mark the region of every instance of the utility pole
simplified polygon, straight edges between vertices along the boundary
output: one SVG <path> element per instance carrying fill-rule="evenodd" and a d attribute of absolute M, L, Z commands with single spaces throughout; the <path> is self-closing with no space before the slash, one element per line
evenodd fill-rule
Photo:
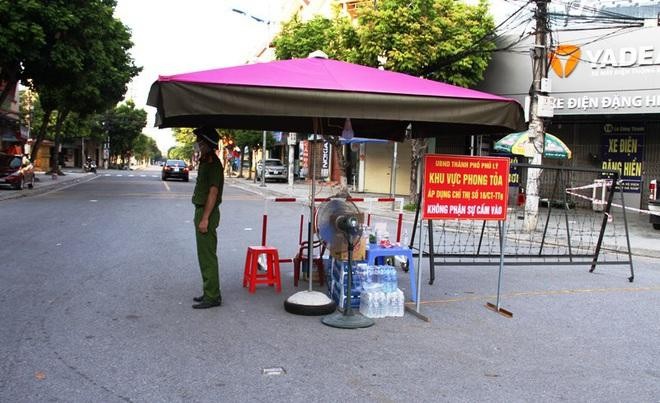
<path fill-rule="evenodd" d="M 547 94 L 543 90 L 542 83 L 547 77 L 548 53 L 547 36 L 548 38 L 547 4 L 550 0 L 536 0 L 535 20 L 536 18 L 535 43 L 532 49 L 533 67 L 533 81 L 530 91 L 530 116 L 528 132 L 530 143 L 530 149 L 532 157 L 531 164 L 539 166 L 542 162 L 542 156 L 544 149 L 544 122 L 539 113 L 539 96 L 543 97 Z M 535 230 L 538 217 L 539 195 L 539 182 L 541 170 L 537 169 L 528 169 L 527 176 L 524 226 L 527 231 Z"/>

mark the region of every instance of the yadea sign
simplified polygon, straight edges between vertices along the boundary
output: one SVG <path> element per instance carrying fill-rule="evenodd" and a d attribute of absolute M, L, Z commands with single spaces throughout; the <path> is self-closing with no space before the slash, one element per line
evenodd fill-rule
<path fill-rule="evenodd" d="M 604 48 L 584 49 L 579 46 L 571 44 L 563 44 L 557 46 L 555 50 L 549 54 L 548 58 L 553 72 L 560 78 L 567 78 L 575 71 L 578 66 L 583 64 L 590 66 L 592 70 L 613 69 L 650 66 L 656 66 L 660 65 L 660 51 L 656 51 L 654 46 L 650 45 L 646 45 L 635 47 L 622 47 L 617 49 L 610 47 Z"/>
<path fill-rule="evenodd" d="M 660 64 L 660 52 L 656 53 L 653 46 L 641 46 L 637 47 L 623 47 L 617 50 L 610 48 L 587 50 L 583 54 L 593 69 L 600 69 L 610 67 L 622 67 L 645 66 L 656 65 Z"/>
<path fill-rule="evenodd" d="M 423 219 L 431 220 L 442 219 L 494 220 L 505 220 L 507 211 L 509 176 L 509 158 L 503 157 L 472 157 L 468 156 L 431 154 L 425 156 L 424 164 L 424 182 L 422 202 L 423 206 Z"/>

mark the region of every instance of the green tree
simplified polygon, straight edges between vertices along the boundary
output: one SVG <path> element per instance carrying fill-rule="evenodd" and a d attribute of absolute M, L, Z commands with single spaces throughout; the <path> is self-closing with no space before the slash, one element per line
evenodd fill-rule
<path fill-rule="evenodd" d="M 194 144 L 196 140 L 196 137 L 193 132 L 193 128 L 175 128 L 173 131 L 173 135 L 176 141 L 176 146 L 168 151 L 168 158 L 179 159 L 185 160 L 189 162 L 194 162 Z"/>
<path fill-rule="evenodd" d="M 144 162 L 151 161 L 161 158 L 161 154 L 154 139 L 142 133 L 137 136 L 137 137 L 133 142 L 133 156 L 140 161 Z"/>
<path fill-rule="evenodd" d="M 136 109 L 133 101 L 130 100 L 125 103 L 121 104 L 106 114 L 102 123 L 106 133 L 110 140 L 110 149 L 111 159 L 117 160 L 119 157 L 124 164 L 128 163 L 133 151 L 134 142 L 142 132 L 142 130 L 146 125 L 147 112 L 142 109 Z"/>
<path fill-rule="evenodd" d="M 316 18 L 308 22 L 303 22 L 296 16 L 286 23 L 279 37 L 274 40 L 274 46 L 282 46 L 283 50 L 276 49 L 276 56 L 280 59 L 292 57 L 306 57 L 309 52 L 320 49 L 333 58 L 375 67 L 382 65 L 385 69 L 464 86 L 474 85 L 482 79 L 494 48 L 494 24 L 484 0 L 473 6 L 452 0 L 379 0 L 375 6 L 370 2 L 363 2 L 358 14 L 358 25 L 347 24 L 341 17 L 336 16 L 331 19 Z M 426 148 L 426 140 L 411 139 L 412 144 L 410 197 L 414 202 L 417 198 L 417 171 L 419 162 Z M 341 43 L 350 48 L 339 51 L 335 50 L 336 43 Z M 330 139 L 337 149 L 338 139 Z"/>
<path fill-rule="evenodd" d="M 241 130 L 232 130 L 229 135 L 233 138 L 235 144 L 241 152 L 241 159 L 244 160 L 246 156 L 245 153 L 246 146 L 249 151 L 247 156 L 249 169 L 248 172 L 248 179 L 252 178 L 252 171 L 254 152 L 262 148 L 263 140 L 263 131 Z M 272 134 L 268 133 L 266 137 L 266 147 L 273 147 L 274 141 Z M 239 173 L 239 177 L 243 177 L 243 165 L 241 162 Z"/>
<path fill-rule="evenodd" d="M 65 1 L 23 0 L 19 2 L 0 0 L 0 78 L 8 83 L 0 97 L 5 97 L 8 89 L 13 87 L 19 80 L 39 92 L 44 118 L 36 134 L 36 142 L 32 152 L 35 156 L 49 128 L 53 130 L 56 143 L 60 141 L 64 123 L 70 114 L 75 113 L 84 118 L 88 115 L 106 110 L 120 101 L 125 92 L 127 83 L 141 70 L 134 65 L 128 52 L 132 45 L 129 29 L 114 17 L 115 0 L 77 0 Z M 50 127 L 51 115 L 56 112 L 54 127 Z"/>
<path fill-rule="evenodd" d="M 356 59 L 356 51 L 359 45 L 357 32 L 348 17 L 342 16 L 336 11 L 334 17 L 330 19 L 321 16 L 317 16 L 306 22 L 302 22 L 299 15 L 295 14 L 290 21 L 283 24 L 280 34 L 274 39 L 273 43 L 277 59 L 305 58 L 312 52 L 322 49 L 331 59 L 350 61 Z"/>

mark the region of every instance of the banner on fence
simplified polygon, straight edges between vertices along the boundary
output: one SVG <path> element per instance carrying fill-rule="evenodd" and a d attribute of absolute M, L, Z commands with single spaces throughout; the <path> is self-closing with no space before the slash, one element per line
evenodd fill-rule
<path fill-rule="evenodd" d="M 645 127 L 641 126 L 630 126 L 608 124 L 604 126 L 603 133 L 601 137 L 602 161 L 602 168 L 615 170 L 619 172 L 619 178 L 623 181 L 620 185 L 624 192 L 629 193 L 640 193 L 641 189 L 643 165 L 644 159 L 644 149 Z"/>
<path fill-rule="evenodd" d="M 451 219 L 484 220 L 506 220 L 509 182 L 509 159 L 505 157 L 477 157 L 454 155 L 431 154 L 425 156 L 424 182 L 422 202 L 423 206 L 423 220 Z"/>

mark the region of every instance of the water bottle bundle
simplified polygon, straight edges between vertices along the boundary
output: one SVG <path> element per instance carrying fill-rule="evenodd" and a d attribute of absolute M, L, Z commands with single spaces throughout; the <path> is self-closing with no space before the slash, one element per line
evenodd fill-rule
<path fill-rule="evenodd" d="M 398 287 L 398 282 L 396 269 L 392 265 L 375 266 L 371 266 L 364 264 L 357 264 L 356 273 L 362 287 L 362 291 L 360 295 L 360 312 L 364 315 L 372 318 L 395 317 L 403 316 L 405 299 L 403 293 Z"/>
<path fill-rule="evenodd" d="M 403 292 L 398 287 L 398 276 L 395 267 L 390 265 L 368 265 L 364 263 L 360 263 L 352 267 L 351 302 L 353 308 L 359 309 L 362 314 L 372 318 L 395 317 L 403 316 L 405 299 Z M 348 292 L 348 279 L 347 272 L 348 264 L 344 262 L 334 262 L 332 273 L 331 296 L 342 310 L 345 306 Z"/>

